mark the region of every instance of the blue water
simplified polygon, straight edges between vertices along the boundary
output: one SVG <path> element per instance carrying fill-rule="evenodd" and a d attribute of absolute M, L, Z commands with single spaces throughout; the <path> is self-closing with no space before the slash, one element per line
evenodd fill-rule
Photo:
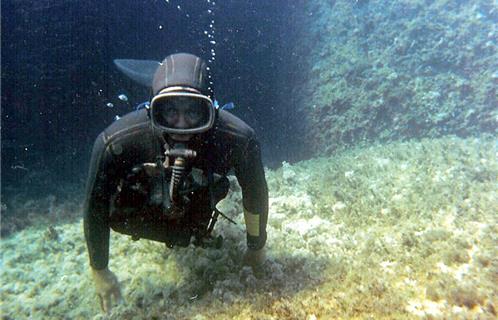
<path fill-rule="evenodd" d="M 291 93 L 291 88 L 281 84 L 281 77 L 293 77 L 298 57 L 292 57 L 292 44 L 286 41 L 293 38 L 293 27 L 286 18 L 296 10 L 292 4 L 236 1 L 220 1 L 214 5 L 207 1 L 92 1 L 76 2 L 63 0 L 55 1 L 8 1 L 2 1 L 2 81 L 2 173 L 3 195 L 23 193 L 41 197 L 61 191 L 60 186 L 65 183 L 80 185 L 85 178 L 92 143 L 97 135 L 118 116 L 122 116 L 150 98 L 150 90 L 135 83 L 120 72 L 113 63 L 113 59 L 132 59 L 160 61 L 169 54 L 177 52 L 190 52 L 210 61 L 214 76 L 214 87 L 218 101 L 234 102 L 238 107 L 230 111 L 243 119 L 259 133 L 266 165 L 274 166 L 286 159 L 299 159 L 297 143 L 289 144 L 289 138 L 298 140 L 300 133 L 288 130 L 297 126 L 292 123 L 292 106 L 281 101 Z M 117 97 L 124 93 L 130 101 L 122 101 Z M 43 177 L 32 178 L 28 175 L 34 172 Z M 27 170 L 11 169 L 22 164 Z"/>

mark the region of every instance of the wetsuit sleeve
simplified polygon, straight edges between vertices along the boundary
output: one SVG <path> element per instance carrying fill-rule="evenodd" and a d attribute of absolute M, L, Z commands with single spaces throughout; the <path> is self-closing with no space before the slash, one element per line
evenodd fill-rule
<path fill-rule="evenodd" d="M 109 238 L 110 234 L 109 217 L 109 210 L 111 191 L 109 186 L 111 182 L 108 175 L 110 174 L 108 169 L 111 158 L 111 155 L 104 142 L 104 134 L 99 135 L 94 144 L 91 159 L 86 190 L 86 198 L 84 210 L 84 230 L 91 267 L 98 270 L 106 268 L 108 264 L 109 252 Z"/>
<path fill-rule="evenodd" d="M 264 170 L 261 159 L 260 145 L 255 138 L 251 138 L 248 142 L 247 146 L 238 159 L 238 163 L 234 166 L 237 179 L 242 190 L 245 224 L 246 222 L 247 244 L 249 249 L 257 250 L 264 247 L 267 238 L 266 229 L 268 214 L 268 190 Z"/>

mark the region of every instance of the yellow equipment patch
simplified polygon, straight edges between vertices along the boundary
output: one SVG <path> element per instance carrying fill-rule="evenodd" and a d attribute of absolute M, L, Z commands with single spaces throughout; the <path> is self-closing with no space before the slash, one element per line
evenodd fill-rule
<path fill-rule="evenodd" d="M 259 214 L 254 214 L 250 212 L 244 208 L 244 216 L 246 227 L 247 233 L 251 236 L 257 237 L 259 236 L 259 232 L 260 218 Z"/>

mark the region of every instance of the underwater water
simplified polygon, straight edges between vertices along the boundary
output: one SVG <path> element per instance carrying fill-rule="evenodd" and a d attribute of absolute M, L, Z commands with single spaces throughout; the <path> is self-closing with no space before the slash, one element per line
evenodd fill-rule
<path fill-rule="evenodd" d="M 1 260 L 0 313 L 3 319 L 494 319 L 498 318 L 498 2 L 481 0 L 325 1 L 187 1 L 175 0 L 102 2 L 2 0 Z M 83 228 L 83 205 L 91 148 L 96 136 L 109 125 L 151 98 L 144 74 L 130 76 L 133 65 L 144 71 L 174 52 L 191 52 L 204 58 L 213 72 L 213 87 L 220 106 L 239 117 L 254 129 L 261 145 L 269 194 L 266 258 L 260 275 L 241 263 L 246 241 L 241 188 L 234 176 L 229 176 L 231 190 L 217 207 L 238 224 L 219 218 L 213 233 L 224 237 L 222 248 L 181 247 L 167 248 L 161 243 L 147 240 L 133 241 L 131 237 L 112 231 L 109 267 L 120 281 L 124 301 L 104 316 L 92 280 Z"/>

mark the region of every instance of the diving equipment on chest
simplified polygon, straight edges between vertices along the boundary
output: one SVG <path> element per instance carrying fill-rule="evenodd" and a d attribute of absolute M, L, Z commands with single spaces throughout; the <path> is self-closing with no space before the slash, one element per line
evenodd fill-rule
<path fill-rule="evenodd" d="M 191 201 L 193 194 L 209 188 L 209 183 L 208 174 L 201 169 L 192 167 L 189 164 L 197 155 L 196 151 L 185 148 L 181 143 L 172 148 L 165 147 L 164 157 L 159 157 L 155 163 L 150 162 L 139 164 L 133 167 L 125 179 L 122 179 L 119 184 L 114 203 L 115 209 L 135 211 L 144 208 L 152 208 L 165 219 L 178 219 L 184 217 Z M 213 181 L 219 180 L 221 176 L 213 173 Z"/>

